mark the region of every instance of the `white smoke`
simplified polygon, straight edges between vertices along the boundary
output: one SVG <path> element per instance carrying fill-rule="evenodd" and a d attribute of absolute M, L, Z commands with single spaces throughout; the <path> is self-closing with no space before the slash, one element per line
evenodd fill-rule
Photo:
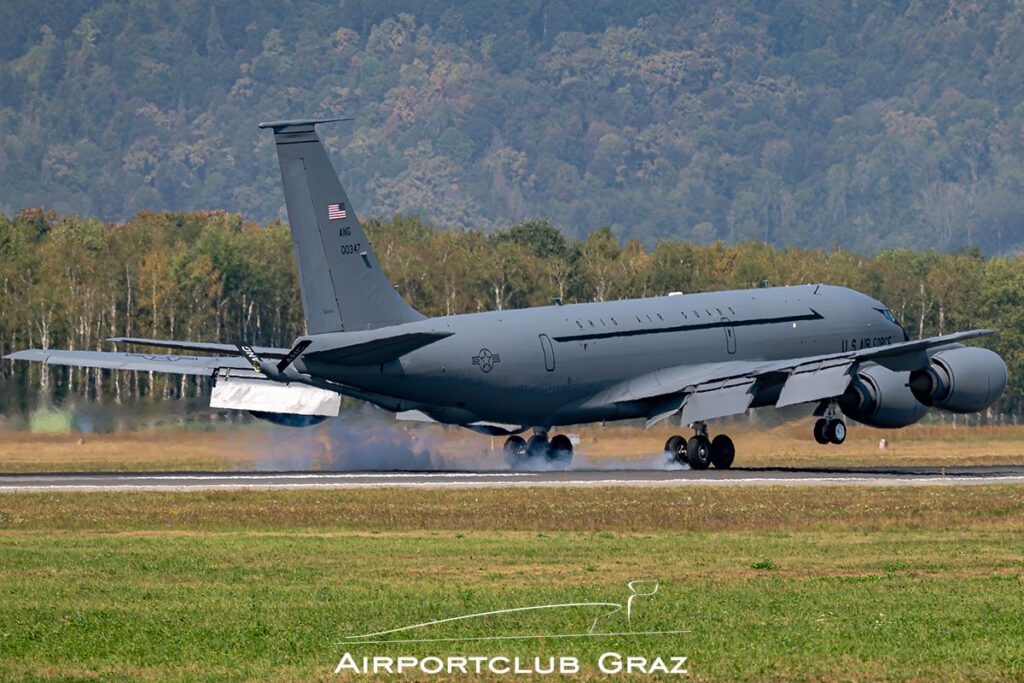
<path fill-rule="evenodd" d="M 433 428 L 397 422 L 389 415 L 367 409 L 346 412 L 315 427 L 300 429 L 269 425 L 253 438 L 251 446 L 259 455 L 257 469 L 268 471 L 314 470 L 323 471 L 438 471 L 501 470 L 503 466 L 500 453 L 489 453 L 486 436 L 481 441 L 479 452 L 466 453 L 448 448 L 445 432 Z"/>
<path fill-rule="evenodd" d="M 244 448 L 256 456 L 256 470 L 269 471 L 508 471 L 502 449 L 506 437 L 488 437 L 450 428 L 397 421 L 388 413 L 368 407 L 346 412 L 315 427 L 299 429 L 268 424 L 250 437 Z M 674 461 L 664 452 L 638 458 L 591 456 L 577 448 L 568 469 L 621 470 L 687 470 L 688 466 Z M 565 469 L 565 464 L 547 462 L 545 458 L 532 458 L 516 467 L 516 471 L 547 471 Z"/>
<path fill-rule="evenodd" d="M 578 453 L 574 455 L 571 469 L 614 470 L 676 470 L 681 471 L 691 469 L 687 464 L 676 461 L 672 455 L 666 451 L 646 457 L 626 459 L 603 457 L 589 457 L 584 453 Z"/>

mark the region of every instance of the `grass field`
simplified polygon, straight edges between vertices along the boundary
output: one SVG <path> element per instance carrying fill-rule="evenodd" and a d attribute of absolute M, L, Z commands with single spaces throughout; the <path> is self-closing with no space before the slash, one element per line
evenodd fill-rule
<path fill-rule="evenodd" d="M 262 424 L 239 427 L 226 427 L 210 432 L 171 430 L 86 434 L 44 435 L 15 431 L 0 432 L 0 472 L 61 471 L 132 471 L 282 469 L 489 469 L 504 468 L 500 451 L 503 440 L 456 429 L 376 420 L 350 420 L 343 418 L 304 431 Z M 847 442 L 841 446 L 820 446 L 812 440 L 810 419 L 773 427 L 761 427 L 741 419 L 719 428 L 733 436 L 737 447 L 736 467 L 784 466 L 973 465 L 1024 464 L 1024 426 L 961 427 L 943 426 L 916 426 L 899 430 L 879 430 L 851 425 Z M 636 426 L 589 426 L 565 430 L 581 436 L 574 463 L 579 466 L 659 466 L 663 461 L 660 452 L 667 437 L 675 432 L 689 432 L 661 425 L 647 432 Z M 879 439 L 887 439 L 887 448 L 879 449 Z"/>
<path fill-rule="evenodd" d="M 576 656 L 583 667 L 575 679 L 608 680 L 595 666 L 606 650 L 633 656 L 685 656 L 693 680 L 1021 680 L 1024 672 L 1024 487 L 931 488 L 391 490 L 13 494 L 0 495 L 0 679 L 239 680 L 331 679 L 343 651 L 356 656 Z M 458 615 L 533 605 L 574 602 L 626 602 L 628 580 L 657 580 L 658 593 L 635 601 L 630 622 L 620 612 L 602 618 L 600 631 L 689 630 L 680 635 L 368 645 L 337 644 L 348 636 Z M 488 617 L 418 630 L 420 637 L 468 637 L 586 631 L 596 615 L 591 607 Z M 444 680 L 419 674 L 395 680 Z M 528 677 L 489 675 L 496 680 Z"/>

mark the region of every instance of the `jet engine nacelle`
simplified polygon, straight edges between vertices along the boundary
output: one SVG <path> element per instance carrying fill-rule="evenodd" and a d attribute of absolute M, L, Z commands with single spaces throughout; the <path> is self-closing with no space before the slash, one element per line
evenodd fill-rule
<path fill-rule="evenodd" d="M 327 416 L 319 415 L 309 415 L 256 411 L 250 410 L 249 413 L 256 418 L 270 422 L 279 425 L 291 427 L 309 427 L 320 423 L 327 419 Z"/>
<path fill-rule="evenodd" d="M 915 396 L 907 385 L 910 373 L 893 371 L 881 366 L 872 366 L 860 370 L 839 402 L 842 412 L 849 417 L 867 425 L 880 428 L 900 428 L 917 422 L 927 413 L 927 408 Z"/>
<path fill-rule="evenodd" d="M 981 411 L 992 405 L 1000 398 L 1007 383 L 1007 368 L 1001 357 L 991 350 L 975 347 L 960 347 L 939 352 L 932 357 L 932 365 L 926 369 L 911 372 L 909 382 L 910 388 L 916 398 L 924 405 L 955 413 L 968 413 Z"/>

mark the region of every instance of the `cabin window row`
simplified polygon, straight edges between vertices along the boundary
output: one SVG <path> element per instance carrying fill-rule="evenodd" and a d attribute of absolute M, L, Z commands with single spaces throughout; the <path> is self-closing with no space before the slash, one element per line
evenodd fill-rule
<path fill-rule="evenodd" d="M 593 319 L 581 319 L 575 321 L 579 329 L 596 328 L 600 325 L 605 327 L 609 326 L 608 322 L 603 318 L 598 318 L 596 323 Z M 619 324 L 614 317 L 609 317 L 612 326 L 618 327 Z M 650 314 L 645 314 L 646 321 L 654 324 L 654 320 Z M 659 321 L 665 322 L 664 316 L 657 312 L 655 315 Z M 684 311 L 679 311 L 684 320 L 689 320 L 688 314 Z M 721 308 L 715 308 L 720 318 L 725 316 Z M 634 315 L 635 318 L 638 323 L 643 324 L 644 320 L 638 315 Z M 700 313 L 696 310 L 692 310 L 693 316 L 700 319 Z M 709 308 L 705 310 L 705 314 L 709 317 L 714 317 Z M 726 307 L 730 314 L 735 316 L 735 310 L 731 307 Z"/>

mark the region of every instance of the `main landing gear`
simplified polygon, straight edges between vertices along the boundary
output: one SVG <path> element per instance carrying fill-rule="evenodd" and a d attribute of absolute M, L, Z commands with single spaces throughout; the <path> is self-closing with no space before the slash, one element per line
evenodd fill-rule
<path fill-rule="evenodd" d="M 509 436 L 504 445 L 504 455 L 506 463 L 513 470 L 531 469 L 566 469 L 572 461 L 573 446 L 567 435 L 557 434 L 549 440 L 546 432 L 536 430 L 528 441 L 517 435 Z"/>
<path fill-rule="evenodd" d="M 686 464 L 695 470 L 703 470 L 712 465 L 717 469 L 728 469 L 732 464 L 735 457 L 735 447 L 731 439 L 723 434 L 718 435 L 713 439 L 709 439 L 705 422 L 694 423 L 695 436 L 688 440 L 678 434 L 669 438 L 665 445 L 665 450 L 673 460 L 682 464 Z"/>
<path fill-rule="evenodd" d="M 845 423 L 838 415 L 838 411 L 835 405 L 833 404 L 827 407 L 822 418 L 818 419 L 815 424 L 813 430 L 814 439 L 818 443 L 823 445 L 831 443 L 837 445 L 841 444 L 845 441 L 847 432 Z"/>

